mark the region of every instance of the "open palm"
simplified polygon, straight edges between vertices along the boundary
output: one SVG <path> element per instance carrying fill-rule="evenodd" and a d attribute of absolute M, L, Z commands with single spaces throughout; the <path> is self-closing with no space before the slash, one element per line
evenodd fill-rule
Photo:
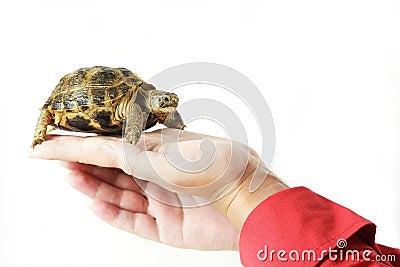
<path fill-rule="evenodd" d="M 67 178 L 72 186 L 93 199 L 92 209 L 97 216 L 108 223 L 118 228 L 135 234 L 144 238 L 167 244 L 176 247 L 206 250 L 238 250 L 239 231 L 219 212 L 211 205 L 195 208 L 187 208 L 175 207 L 165 204 L 145 195 L 142 190 L 130 175 L 126 174 L 119 169 L 107 168 L 87 164 L 62 161 L 62 165 L 71 171 Z M 147 188 L 151 187 L 153 193 L 164 194 L 163 198 L 177 199 L 178 195 L 160 187 L 148 181 Z"/>

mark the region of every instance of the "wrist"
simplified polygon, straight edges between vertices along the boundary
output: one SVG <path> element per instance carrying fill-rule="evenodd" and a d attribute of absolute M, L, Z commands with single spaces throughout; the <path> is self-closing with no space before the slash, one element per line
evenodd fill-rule
<path fill-rule="evenodd" d="M 213 203 L 216 208 L 227 217 L 227 218 L 238 230 L 242 229 L 244 223 L 248 216 L 259 204 L 270 196 L 276 193 L 289 188 L 286 184 L 271 172 L 265 169 L 261 170 L 265 173 L 265 178 L 261 185 L 254 191 L 250 192 L 249 188 L 254 175 L 256 168 L 262 168 L 259 164 L 255 169 L 250 167 L 246 169 L 244 177 L 239 181 L 235 188 Z"/>

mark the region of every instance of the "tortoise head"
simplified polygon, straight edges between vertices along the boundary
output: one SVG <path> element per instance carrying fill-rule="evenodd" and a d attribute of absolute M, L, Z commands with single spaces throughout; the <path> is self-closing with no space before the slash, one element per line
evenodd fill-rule
<path fill-rule="evenodd" d="M 151 93 L 151 97 L 150 104 L 152 108 L 162 109 L 166 108 L 167 109 L 173 107 L 171 108 L 176 108 L 178 105 L 179 99 L 177 95 L 173 93 L 163 91 L 155 90 Z"/>

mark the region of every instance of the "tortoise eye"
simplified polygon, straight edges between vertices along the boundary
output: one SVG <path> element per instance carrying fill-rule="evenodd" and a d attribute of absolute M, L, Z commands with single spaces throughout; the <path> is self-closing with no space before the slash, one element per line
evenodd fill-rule
<path fill-rule="evenodd" d="M 167 101 L 166 102 L 170 100 L 168 96 L 164 96 L 163 99 L 163 101 Z"/>

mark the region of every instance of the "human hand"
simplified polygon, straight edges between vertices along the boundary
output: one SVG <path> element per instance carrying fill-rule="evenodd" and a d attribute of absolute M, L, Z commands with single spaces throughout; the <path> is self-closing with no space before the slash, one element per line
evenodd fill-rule
<path fill-rule="evenodd" d="M 246 146 L 223 139 L 189 132 L 169 129 L 164 130 L 146 133 L 137 146 L 129 144 L 123 144 L 119 139 L 101 136 L 87 138 L 67 136 L 50 136 L 49 140 L 33 150 L 31 156 L 36 157 L 89 164 L 120 169 L 125 173 L 147 181 L 152 193 L 147 199 L 149 205 L 154 202 L 154 197 L 168 203 L 180 203 L 181 195 L 201 197 L 214 205 L 191 210 L 178 208 L 183 216 L 185 212 L 192 212 L 203 218 L 207 218 L 203 230 L 211 228 L 211 244 L 194 244 L 199 241 L 175 244 L 167 241 L 170 245 L 189 247 L 201 249 L 222 249 L 237 248 L 237 240 L 238 232 L 232 229 L 232 223 L 240 230 L 245 219 L 252 209 L 272 193 L 288 188 L 273 175 L 268 175 L 267 168 L 259 168 L 260 159 L 257 154 Z M 119 220 L 118 209 L 125 212 L 137 213 L 136 208 L 128 209 L 108 201 L 109 197 L 105 196 L 101 203 L 104 211 L 96 214 L 115 214 L 109 217 L 99 216 L 109 222 Z M 255 173 L 270 177 L 253 195 L 249 196 L 248 188 L 251 178 Z M 151 233 L 156 228 L 148 227 L 145 235 L 134 228 L 133 232 L 151 239 L 157 240 L 155 232 Z M 191 218 L 189 226 L 199 240 L 199 234 L 196 230 L 195 222 Z M 139 213 L 148 215 L 162 222 L 165 218 L 147 213 L 142 209 Z M 230 224 L 216 217 L 217 210 L 228 218 Z M 67 165 L 75 171 L 86 165 Z M 77 188 L 90 196 L 84 188 L 88 186 L 82 185 Z M 229 235 L 222 237 L 220 233 L 229 229 Z M 226 238 L 230 240 L 222 245 L 216 245 Z M 144 196 L 144 192 L 137 189 L 134 193 Z M 130 225 L 128 218 L 120 225 Z M 165 229 L 165 233 L 171 234 L 174 229 Z M 90 175 L 99 181 L 104 181 L 95 175 Z M 81 178 L 89 172 L 80 172 Z M 117 206 L 117 210 L 112 211 L 112 205 Z M 116 187 L 123 191 L 127 189 Z M 171 191 L 179 194 L 172 195 Z M 198 222 L 205 221 L 198 218 Z M 165 224 L 172 228 L 172 224 Z M 169 206 L 168 209 L 177 209 Z M 156 184 L 162 186 L 156 188 Z M 147 224 L 151 221 L 146 219 Z"/>

